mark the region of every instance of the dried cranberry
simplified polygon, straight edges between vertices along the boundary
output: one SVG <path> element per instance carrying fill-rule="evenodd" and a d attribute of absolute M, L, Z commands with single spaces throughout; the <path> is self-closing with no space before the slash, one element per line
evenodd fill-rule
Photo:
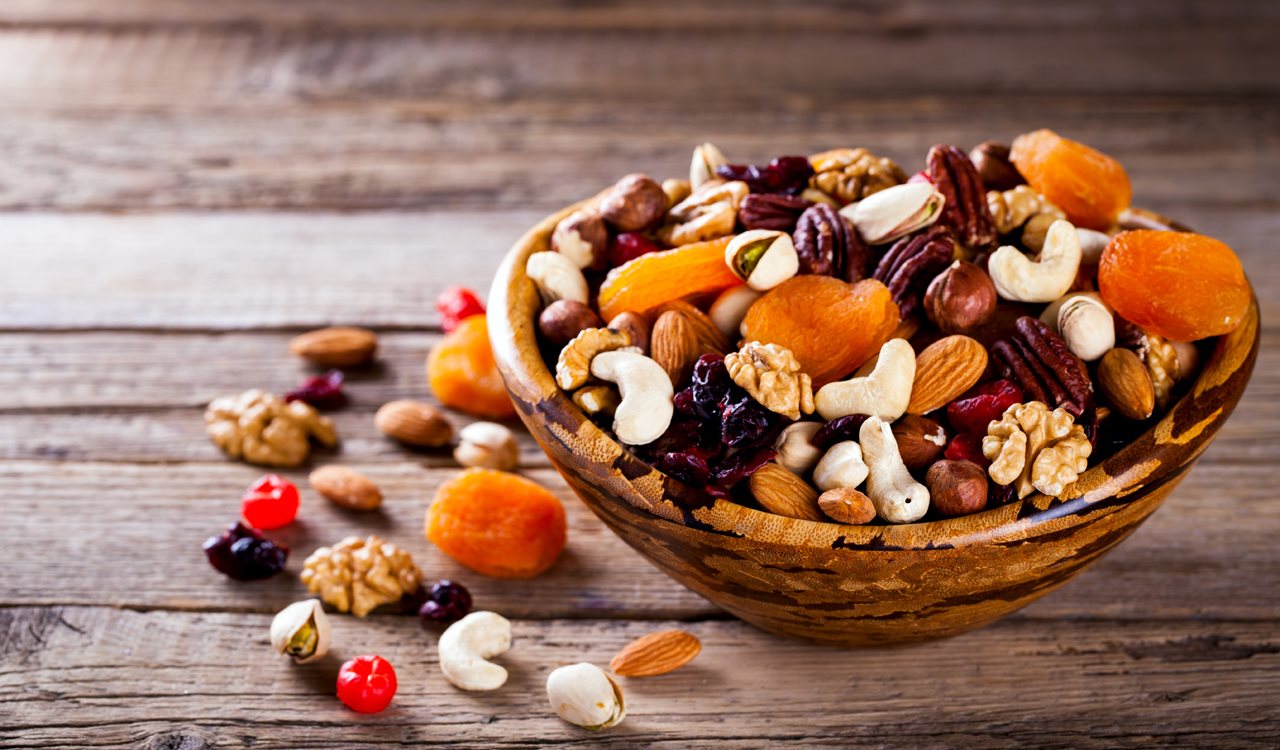
<path fill-rule="evenodd" d="M 1016 482 L 1005 485 L 1000 485 L 993 482 L 989 482 L 988 507 L 997 507 L 1005 505 L 1017 499 L 1017 495 Z"/>
<path fill-rule="evenodd" d="M 733 487 L 776 456 L 776 451 L 771 447 L 764 447 L 751 451 L 740 451 L 733 454 L 716 467 L 713 477 L 716 486 L 726 489 Z"/>
<path fill-rule="evenodd" d="M 720 448 L 719 421 L 709 421 L 696 419 L 678 418 L 659 439 L 641 449 L 640 452 L 655 461 L 660 460 L 665 453 L 692 453 L 704 459 L 716 454 Z"/>
<path fill-rule="evenodd" d="M 242 497 L 242 517 L 252 527 L 258 529 L 275 529 L 291 523 L 296 516 L 299 506 L 299 495 L 296 485 L 275 474 L 267 474 L 249 487 Z"/>
<path fill-rule="evenodd" d="M 783 156 L 775 159 L 766 166 L 725 164 L 716 168 L 717 175 L 730 180 L 740 180 L 746 182 L 752 193 L 775 193 L 798 194 L 807 186 L 809 178 L 815 173 L 807 157 L 801 156 Z"/>
<path fill-rule="evenodd" d="M 690 486 L 702 486 L 707 483 L 710 471 L 707 461 L 703 458 L 690 452 L 669 452 L 659 457 L 658 468 L 665 473 Z"/>
<path fill-rule="evenodd" d="M 215 569 L 236 580 L 248 581 L 269 578 L 284 569 L 288 554 L 287 547 L 264 537 L 259 533 L 238 521 L 221 535 L 211 537 L 204 542 L 203 548 L 210 563 Z"/>
<path fill-rule="evenodd" d="M 344 374 L 339 370 L 331 370 L 323 374 L 305 378 L 299 387 L 286 393 L 285 397 L 286 401 L 303 401 L 318 409 L 335 408 L 342 405 L 346 399 L 343 392 Z"/>
<path fill-rule="evenodd" d="M 1015 404 L 1021 403 L 1024 397 L 1023 391 L 1011 380 L 1003 379 L 978 385 L 963 396 L 947 406 L 948 420 L 955 432 L 986 435 L 990 421 L 1000 419 L 1007 408 Z"/>
<path fill-rule="evenodd" d="M 418 611 L 424 625 L 455 622 L 470 613 L 472 608 L 472 598 L 468 590 L 463 585 L 445 578 L 433 584 L 427 594 L 427 598 Z"/>
<path fill-rule="evenodd" d="M 660 251 L 661 247 L 651 240 L 641 234 L 624 232 L 617 235 L 608 245 L 606 256 L 607 262 L 610 267 L 617 267 L 637 258 L 650 253 Z"/>
<path fill-rule="evenodd" d="M 749 395 L 744 395 L 725 407 L 722 418 L 722 441 L 726 446 L 759 445 L 767 439 L 768 434 L 773 432 L 780 421 L 780 416 L 762 406 Z"/>
<path fill-rule="evenodd" d="M 441 318 L 442 329 L 447 333 L 452 332 L 464 319 L 477 315 L 485 314 L 486 310 L 485 306 L 474 291 L 468 288 L 460 286 L 452 286 L 443 291 L 436 299 L 436 309 Z"/>
<path fill-rule="evenodd" d="M 982 436 L 974 433 L 962 433 L 957 435 L 950 441 L 944 453 L 945 459 L 956 460 L 966 460 L 977 464 L 985 469 L 992 463 L 984 455 L 982 449 Z"/>
<path fill-rule="evenodd" d="M 824 451 L 839 442 L 858 440 L 861 426 L 869 417 L 868 415 L 854 414 L 837 418 L 823 425 L 813 436 L 810 441 L 813 446 Z"/>
<path fill-rule="evenodd" d="M 692 372 L 690 390 L 693 403 L 693 410 L 696 415 L 707 420 L 719 420 L 725 403 L 729 396 L 733 383 L 724 364 L 724 357 L 716 354 L 704 354 L 696 361 Z"/>

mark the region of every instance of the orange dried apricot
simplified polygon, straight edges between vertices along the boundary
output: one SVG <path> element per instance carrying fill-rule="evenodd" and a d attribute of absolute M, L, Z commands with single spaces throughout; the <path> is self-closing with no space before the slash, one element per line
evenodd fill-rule
<path fill-rule="evenodd" d="M 620 313 L 629 311 L 642 313 L 664 303 L 691 295 L 718 291 L 743 283 L 725 263 L 725 249 L 733 237 L 726 237 L 713 240 L 685 245 L 666 251 L 646 254 L 612 270 L 601 285 L 598 300 L 601 317 L 607 322 Z"/>
<path fill-rule="evenodd" d="M 1062 137 L 1050 130 L 1042 129 L 1015 137 L 1010 152 L 1011 160 L 1032 188 L 1062 210 L 1075 226 L 1103 231 L 1115 225 L 1118 214 L 1130 205 L 1132 191 L 1127 173 L 1118 161 L 1088 146 Z"/>
<path fill-rule="evenodd" d="M 428 381 L 437 398 L 445 405 L 476 416 L 492 419 L 510 418 L 516 414 L 494 360 L 487 331 L 486 315 L 474 315 L 464 319 L 432 349 L 428 357 L 426 367 Z"/>
<path fill-rule="evenodd" d="M 567 543 L 565 512 L 559 499 L 547 489 L 516 474 L 488 469 L 472 468 L 440 486 L 426 514 L 425 536 L 447 555 L 477 573 L 502 578 L 527 578 L 539 575 L 553 565 Z"/>
<path fill-rule="evenodd" d="M 1122 317 L 1165 338 L 1181 341 L 1192 341 L 1229 332 L 1239 324 L 1249 309 L 1251 293 L 1242 265 L 1230 247 L 1215 239 L 1193 233 L 1151 230 L 1135 230 L 1121 233 L 1111 240 L 1103 253 L 1098 270 L 1099 289 L 1104 301 Z"/>
<path fill-rule="evenodd" d="M 800 275 L 781 283 L 751 305 L 743 322 L 744 337 L 748 340 L 778 344 L 791 350 L 816 387 L 849 374 L 878 351 L 898 325 L 900 315 L 888 289 L 879 281 L 868 279 L 852 284 L 828 276 Z"/>

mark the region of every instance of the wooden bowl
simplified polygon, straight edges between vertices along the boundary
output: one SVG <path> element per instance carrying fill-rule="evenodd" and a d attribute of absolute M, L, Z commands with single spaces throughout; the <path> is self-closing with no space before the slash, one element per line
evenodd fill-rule
<path fill-rule="evenodd" d="M 1026 605 L 1063 584 L 1129 535 L 1154 511 L 1194 465 L 1240 399 L 1253 368 L 1260 343 L 1257 299 L 1239 329 L 1217 341 L 1192 388 L 1167 414 L 1129 446 L 1085 472 L 1062 500 L 1037 494 L 1001 507 L 954 519 L 904 525 L 851 526 L 786 518 L 687 490 L 674 497 L 671 479 L 632 455 L 588 419 L 556 385 L 535 341 L 539 294 L 523 271 L 529 254 L 545 250 L 555 224 L 588 200 L 545 219 L 517 242 L 500 267 L 491 292 L 489 330 L 498 365 L 521 418 L 574 491 L 615 533 L 673 578 L 742 619 L 768 631 L 843 646 L 892 644 L 953 635 L 985 624 Z M 1130 226 L 1177 227 L 1175 223 L 1136 209 L 1126 216 Z"/>

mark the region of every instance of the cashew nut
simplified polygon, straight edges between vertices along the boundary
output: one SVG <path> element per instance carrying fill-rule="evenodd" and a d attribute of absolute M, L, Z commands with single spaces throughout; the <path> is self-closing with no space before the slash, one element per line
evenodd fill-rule
<path fill-rule="evenodd" d="M 587 304 L 588 300 L 588 285 L 580 268 L 566 255 L 555 252 L 538 252 L 531 255 L 526 264 L 526 274 L 537 285 L 544 304 L 548 305 L 558 300 L 565 299 Z"/>
<path fill-rule="evenodd" d="M 508 679 L 507 669 L 486 660 L 507 651 L 511 644 L 511 625 L 507 619 L 493 612 L 479 611 L 470 614 L 450 626 L 439 638 L 438 649 L 440 667 L 447 680 L 462 690 L 481 691 L 494 690 L 502 686 Z"/>
<path fill-rule="evenodd" d="M 905 413 L 910 400 L 916 365 L 916 355 L 910 344 L 904 339 L 891 339 L 882 346 L 874 369 L 870 375 L 828 384 L 822 387 L 815 396 L 815 407 L 819 414 L 828 421 L 852 414 L 864 414 L 877 416 L 891 422 Z"/>
<path fill-rule="evenodd" d="M 862 449 L 856 441 L 842 441 L 831 446 L 815 467 L 813 476 L 814 482 L 822 491 L 838 488 L 856 488 L 867 478 L 869 469 L 864 461 Z"/>
<path fill-rule="evenodd" d="M 613 430 L 619 440 L 628 445 L 644 445 L 660 437 L 667 429 L 672 419 L 674 391 L 669 375 L 653 359 L 632 351 L 615 350 L 596 355 L 591 361 L 590 369 L 593 376 L 617 384 L 621 399 L 614 415 Z"/>
<path fill-rule="evenodd" d="M 930 494 L 927 488 L 913 478 L 903 462 L 889 423 L 874 416 L 866 420 L 860 429 L 859 438 L 869 469 L 866 493 L 871 500 L 880 518 L 892 523 L 909 523 L 921 519 L 929 509 Z"/>
<path fill-rule="evenodd" d="M 780 465 L 798 475 L 802 476 L 812 470 L 822 456 L 822 451 L 811 443 L 811 438 L 823 427 L 819 422 L 794 422 L 784 429 L 775 443 L 777 453 L 776 460 Z"/>
<path fill-rule="evenodd" d="M 1067 221 L 1058 219 L 1050 227 L 1038 260 L 1034 261 L 1013 246 L 1001 246 L 988 260 L 988 271 L 1000 296 L 1006 300 L 1037 303 L 1053 301 L 1067 292 L 1074 282 L 1081 262 L 1082 254 L 1079 238 L 1074 227 Z"/>

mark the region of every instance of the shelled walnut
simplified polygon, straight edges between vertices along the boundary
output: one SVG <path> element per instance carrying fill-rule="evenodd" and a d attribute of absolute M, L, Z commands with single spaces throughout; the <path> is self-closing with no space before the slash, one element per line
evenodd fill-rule
<path fill-rule="evenodd" d="M 286 402 L 278 396 L 253 388 L 237 395 L 218 398 L 209 404 L 204 415 L 207 433 L 212 441 L 230 457 L 256 464 L 288 468 L 301 465 L 309 455 L 311 438 L 328 447 L 337 445 L 337 436 L 332 421 L 319 414 L 314 407 L 301 401 Z"/>
<path fill-rule="evenodd" d="M 1073 416 L 1063 407 L 1051 411 L 1045 403 L 1034 401 L 1009 407 L 999 421 L 991 423 L 982 446 L 984 455 L 993 461 L 988 472 L 995 483 L 1004 486 L 1015 483 L 1019 499 L 1036 490 L 1057 498 L 1085 469 L 1093 448 L 1081 425 L 1075 425 Z"/>
<path fill-rule="evenodd" d="M 409 553 L 375 535 L 366 538 L 348 537 L 330 547 L 320 547 L 306 559 L 300 578 L 308 589 L 341 612 L 350 612 L 362 618 L 378 606 L 399 601 L 401 597 L 416 590 L 422 581 L 422 575 Z"/>

